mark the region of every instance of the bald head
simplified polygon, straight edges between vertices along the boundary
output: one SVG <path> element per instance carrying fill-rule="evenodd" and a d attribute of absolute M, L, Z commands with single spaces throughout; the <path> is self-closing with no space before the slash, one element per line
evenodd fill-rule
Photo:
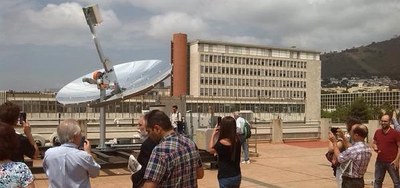
<path fill-rule="evenodd" d="M 362 124 L 355 124 L 354 126 L 353 124 L 352 131 L 353 135 L 357 134 L 358 135 L 361 137 L 362 137 L 362 139 L 366 138 L 368 135 L 368 130 L 367 126 L 366 126 Z"/>
<path fill-rule="evenodd" d="M 68 143 L 75 143 L 75 141 L 74 136 L 75 138 L 78 134 L 80 139 L 81 130 L 79 126 L 79 122 L 75 120 L 71 119 L 67 119 L 67 120 L 62 121 L 60 125 L 57 128 L 57 132 L 58 138 L 61 144 Z"/>

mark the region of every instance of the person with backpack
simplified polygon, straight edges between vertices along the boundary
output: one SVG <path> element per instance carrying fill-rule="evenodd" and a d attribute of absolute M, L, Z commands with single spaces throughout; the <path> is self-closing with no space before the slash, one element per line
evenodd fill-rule
<path fill-rule="evenodd" d="M 237 111 L 233 113 L 233 116 L 236 121 L 236 131 L 239 136 L 242 148 L 243 154 L 243 159 L 242 163 L 245 164 L 250 164 L 249 153 L 248 144 L 247 140 L 251 134 L 250 125 L 243 117 L 240 117 L 240 115 L 238 111 Z"/>

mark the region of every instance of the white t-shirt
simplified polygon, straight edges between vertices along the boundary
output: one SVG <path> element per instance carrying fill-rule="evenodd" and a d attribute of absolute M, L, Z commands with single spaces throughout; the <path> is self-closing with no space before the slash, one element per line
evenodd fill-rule
<path fill-rule="evenodd" d="M 170 119 L 172 124 L 173 128 L 177 128 L 177 122 L 180 121 L 181 121 L 181 116 L 180 112 L 175 112 L 177 113 L 171 113 Z"/>
<path fill-rule="evenodd" d="M 237 130 L 235 131 L 239 134 L 243 134 L 243 130 L 245 122 L 245 119 L 241 117 L 238 117 L 236 120 L 236 124 Z"/>

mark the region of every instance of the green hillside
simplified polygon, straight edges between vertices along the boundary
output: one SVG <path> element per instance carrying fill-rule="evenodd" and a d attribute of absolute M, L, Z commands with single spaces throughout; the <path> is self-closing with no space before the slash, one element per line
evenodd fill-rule
<path fill-rule="evenodd" d="M 322 67 L 322 78 L 326 78 L 333 77 L 338 78 L 355 76 L 363 78 L 369 78 L 372 76 L 389 76 L 391 79 L 400 80 L 400 36 L 386 41 L 378 42 L 374 42 L 369 45 L 345 50 L 341 52 L 335 52 L 323 54 L 321 55 Z"/>

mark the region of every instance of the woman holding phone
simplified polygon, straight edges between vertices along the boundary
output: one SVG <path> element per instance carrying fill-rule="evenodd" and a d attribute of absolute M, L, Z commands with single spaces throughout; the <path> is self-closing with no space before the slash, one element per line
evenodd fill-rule
<path fill-rule="evenodd" d="M 236 133 L 236 122 L 234 118 L 230 116 L 225 116 L 221 121 L 219 127 L 215 127 L 209 143 L 209 152 L 213 154 L 216 153 L 218 157 L 218 179 L 220 188 L 239 188 L 241 181 L 240 158 L 241 150 L 241 146 L 239 138 Z M 216 138 L 218 134 L 220 137 Z"/>

